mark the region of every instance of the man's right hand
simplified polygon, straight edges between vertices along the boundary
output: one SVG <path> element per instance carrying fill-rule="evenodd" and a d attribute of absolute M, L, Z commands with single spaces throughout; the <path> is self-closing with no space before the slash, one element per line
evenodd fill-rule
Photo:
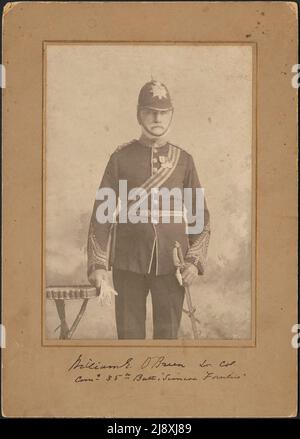
<path fill-rule="evenodd" d="M 88 279 L 91 284 L 97 288 L 100 288 L 102 280 L 103 281 L 108 282 L 108 277 L 107 270 L 103 269 L 97 269 L 91 273 Z"/>

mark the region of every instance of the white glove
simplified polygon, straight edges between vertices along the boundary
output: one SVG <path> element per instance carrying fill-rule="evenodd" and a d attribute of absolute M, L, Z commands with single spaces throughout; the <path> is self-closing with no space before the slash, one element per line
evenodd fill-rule
<path fill-rule="evenodd" d="M 108 279 L 108 274 L 106 270 L 104 269 L 100 269 L 93 271 L 89 277 L 89 282 L 97 288 L 100 288 L 100 294 L 98 298 L 98 300 L 102 307 L 105 304 L 109 305 L 113 304 L 111 299 L 113 295 L 118 295 L 118 294 L 110 285 Z"/>

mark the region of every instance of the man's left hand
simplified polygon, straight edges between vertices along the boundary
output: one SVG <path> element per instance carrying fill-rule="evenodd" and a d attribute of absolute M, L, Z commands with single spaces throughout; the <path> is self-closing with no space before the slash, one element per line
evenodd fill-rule
<path fill-rule="evenodd" d="M 183 284 L 187 286 L 190 286 L 195 280 L 198 276 L 198 271 L 197 267 L 193 264 L 191 263 L 189 263 L 185 265 L 185 267 L 182 272 L 182 276 Z"/>
<path fill-rule="evenodd" d="M 100 289 L 99 302 L 101 305 L 101 306 L 105 305 L 109 305 L 109 307 L 112 303 L 112 298 L 113 296 L 117 296 L 118 294 L 110 285 L 107 280 L 102 280 Z"/>

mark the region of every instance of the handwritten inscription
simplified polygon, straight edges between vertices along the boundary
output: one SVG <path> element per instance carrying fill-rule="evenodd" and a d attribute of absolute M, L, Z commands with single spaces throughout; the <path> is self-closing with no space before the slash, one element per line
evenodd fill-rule
<path fill-rule="evenodd" d="M 68 368 L 68 372 L 69 371 L 77 369 L 88 369 L 92 370 L 109 369 L 115 369 L 130 368 L 133 360 L 133 358 L 129 358 L 125 361 L 117 364 L 106 364 L 99 361 L 95 361 L 90 358 L 87 361 L 82 359 L 82 354 L 80 354 L 73 364 Z"/>
<path fill-rule="evenodd" d="M 145 361 L 141 364 L 141 369 L 144 369 L 148 367 L 151 368 L 170 367 L 186 368 L 185 367 L 184 363 L 170 362 L 165 361 L 165 356 L 155 356 L 153 357 L 147 357 Z"/>
<path fill-rule="evenodd" d="M 84 358 L 83 354 L 79 354 L 77 358 L 67 367 L 67 373 L 75 372 L 75 376 L 72 375 L 74 383 L 86 384 L 101 381 L 106 383 L 110 382 L 131 381 L 136 383 L 143 382 L 195 382 L 200 381 L 205 382 L 216 381 L 220 382 L 225 381 L 237 381 L 245 377 L 246 373 L 240 372 L 236 360 L 224 360 L 214 363 L 205 359 L 189 367 L 181 361 L 171 361 L 164 356 L 148 356 L 139 361 L 133 357 L 129 357 L 115 363 L 96 360 L 91 358 Z M 192 373 L 187 372 L 192 366 Z"/>

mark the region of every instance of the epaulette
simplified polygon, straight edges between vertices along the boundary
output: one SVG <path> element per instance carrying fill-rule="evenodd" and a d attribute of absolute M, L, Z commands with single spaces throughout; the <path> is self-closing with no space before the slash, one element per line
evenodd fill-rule
<path fill-rule="evenodd" d="M 122 144 L 120 145 L 116 148 L 116 152 L 122 150 L 124 147 L 128 146 L 134 142 L 134 139 L 130 141 Z"/>
<path fill-rule="evenodd" d="M 169 142 L 168 143 L 174 147 L 175 147 L 181 150 L 182 151 L 186 152 L 187 154 L 187 151 L 183 148 L 179 146 Z"/>

